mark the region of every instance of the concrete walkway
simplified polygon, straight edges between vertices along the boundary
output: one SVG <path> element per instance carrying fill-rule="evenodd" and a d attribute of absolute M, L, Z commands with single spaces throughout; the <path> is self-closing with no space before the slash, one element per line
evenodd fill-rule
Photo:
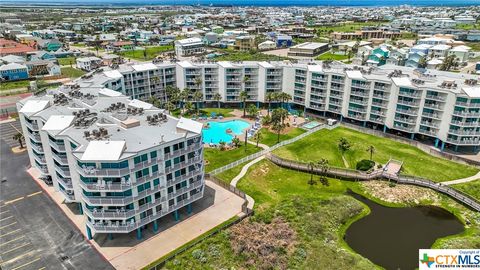
<path fill-rule="evenodd" d="M 453 180 L 444 182 L 442 182 L 442 184 L 447 185 L 451 185 L 463 183 L 469 182 L 473 181 L 478 180 L 480 179 L 480 172 L 478 172 L 478 173 L 472 176 L 460 179 Z"/>

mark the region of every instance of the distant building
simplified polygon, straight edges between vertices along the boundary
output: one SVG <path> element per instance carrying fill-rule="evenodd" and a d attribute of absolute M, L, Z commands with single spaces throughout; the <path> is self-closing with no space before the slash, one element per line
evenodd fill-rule
<path fill-rule="evenodd" d="M 281 47 L 291 47 L 293 45 L 293 41 L 291 36 L 287 35 L 279 35 L 275 37 L 276 42 L 276 46 L 280 48 Z"/>
<path fill-rule="evenodd" d="M 36 48 L 40 50 L 43 50 L 51 52 L 52 51 L 56 51 L 61 48 L 62 48 L 63 45 L 59 40 L 55 39 L 51 39 L 47 40 L 43 39 L 41 39 L 36 42 Z"/>
<path fill-rule="evenodd" d="M 332 35 L 333 39 L 338 40 L 349 40 L 366 39 L 379 38 L 384 39 L 388 39 L 397 38 L 401 36 L 401 32 L 396 32 L 380 30 L 359 30 L 361 31 L 349 32 L 334 32 Z"/>
<path fill-rule="evenodd" d="M 290 47 L 288 54 L 289 55 L 287 56 L 312 58 L 317 56 L 329 50 L 328 44 L 326 43 L 307 42 L 305 43 L 300 44 Z"/>
<path fill-rule="evenodd" d="M 235 38 L 234 49 L 240 51 L 249 51 L 255 49 L 256 49 L 255 37 L 253 36 L 248 35 L 246 36 L 239 36 Z"/>
<path fill-rule="evenodd" d="M 27 66 L 26 66 L 22 64 L 15 63 L 12 63 L 1 66 L 0 67 L 0 76 L 2 80 L 9 81 L 21 80 L 28 79 L 29 76 Z"/>
<path fill-rule="evenodd" d="M 77 58 L 76 61 L 77 68 L 87 71 L 90 71 L 99 67 L 102 63 L 102 59 L 101 59 L 97 57 L 84 57 L 82 58 Z"/>
<path fill-rule="evenodd" d="M 205 51 L 204 45 L 201 39 L 199 38 L 187 38 L 189 39 L 184 39 L 175 41 L 175 51 L 177 56 L 189 56 L 202 53 Z"/>
<path fill-rule="evenodd" d="M 19 43 L 14 41 L 3 39 L 0 38 L 0 56 L 13 55 L 17 55 L 22 56 L 27 54 L 27 53 L 36 51 L 37 50 L 33 48 L 24 44 Z"/>
<path fill-rule="evenodd" d="M 276 43 L 272 41 L 268 40 L 263 42 L 259 44 L 258 45 L 258 49 L 261 50 L 271 50 L 276 48 Z"/>

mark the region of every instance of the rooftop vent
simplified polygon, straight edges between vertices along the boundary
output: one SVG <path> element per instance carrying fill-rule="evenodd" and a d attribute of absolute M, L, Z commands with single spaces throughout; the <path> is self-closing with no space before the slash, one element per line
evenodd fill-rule
<path fill-rule="evenodd" d="M 463 82 L 467 85 L 472 86 L 477 85 L 478 81 L 475 79 L 467 79 Z"/>

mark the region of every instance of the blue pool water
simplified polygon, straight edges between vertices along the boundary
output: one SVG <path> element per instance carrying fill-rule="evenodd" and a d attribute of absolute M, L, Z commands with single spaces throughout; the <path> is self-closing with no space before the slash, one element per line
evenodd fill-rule
<path fill-rule="evenodd" d="M 232 121 L 220 122 L 208 122 L 210 127 L 208 129 L 204 128 L 202 131 L 203 137 L 203 143 L 212 143 L 217 144 L 222 141 L 228 143 L 230 143 L 235 135 L 242 135 L 242 134 L 246 128 L 250 127 L 250 123 L 240 120 L 230 120 Z M 226 131 L 227 129 L 231 129 L 232 133 L 227 135 Z"/>

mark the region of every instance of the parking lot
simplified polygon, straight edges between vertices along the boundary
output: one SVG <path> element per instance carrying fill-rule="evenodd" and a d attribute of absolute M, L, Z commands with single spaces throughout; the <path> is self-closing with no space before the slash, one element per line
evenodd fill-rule
<path fill-rule="evenodd" d="M 15 141 L 10 140 L 12 129 L 1 124 L 1 140 L 0 157 L 1 161 L 0 204 L 0 269 L 4 270 L 45 269 L 114 269 L 87 241 L 83 235 L 70 221 L 57 206 L 32 179 L 26 172 L 28 165 L 28 156 L 26 152 L 19 154 L 13 154 L 9 148 L 16 145 Z"/>

